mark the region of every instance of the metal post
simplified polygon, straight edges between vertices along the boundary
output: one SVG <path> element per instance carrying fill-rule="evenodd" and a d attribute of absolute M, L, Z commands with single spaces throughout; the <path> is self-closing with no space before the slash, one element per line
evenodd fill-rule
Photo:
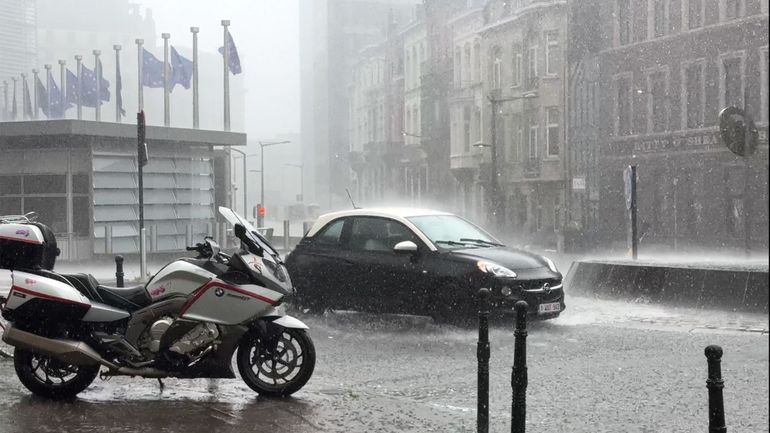
<path fill-rule="evenodd" d="M 32 117 L 34 120 L 38 120 L 38 114 L 39 108 L 37 98 L 38 97 L 37 92 L 38 91 L 37 86 L 39 71 L 38 69 L 32 69 L 33 76 L 32 85 L 33 90 L 32 93 L 32 97 L 33 113 Z"/>
<path fill-rule="evenodd" d="M 96 122 L 101 120 L 101 106 L 102 102 L 101 95 L 101 77 L 102 79 L 101 63 L 99 59 L 101 52 L 100 50 L 94 49 L 93 53 L 95 60 L 94 71 L 96 78 L 95 77 L 96 84 L 95 118 Z"/>
<path fill-rule="evenodd" d="M 527 317 L 528 304 L 524 301 L 518 301 L 514 306 L 516 313 L 516 327 L 514 333 L 515 338 L 514 357 L 512 372 L 512 406 L 511 429 L 511 433 L 524 433 L 526 428 L 526 390 L 528 382 L 526 359 Z"/>
<path fill-rule="evenodd" d="M 117 92 L 122 92 L 122 77 L 120 75 L 120 52 L 123 46 L 116 44 L 113 47 L 115 54 L 116 75 L 115 80 L 115 115 L 116 123 L 121 123 L 122 121 L 121 109 L 122 101 L 122 94 L 120 102 L 118 97 L 119 93 Z M 118 88 L 118 83 L 120 83 L 121 88 Z"/>
<path fill-rule="evenodd" d="M 44 67 L 46 71 L 46 91 L 47 95 L 46 100 L 46 104 L 48 112 L 48 119 L 53 118 L 53 114 L 51 104 L 51 88 L 50 84 L 52 80 L 52 65 L 47 63 Z"/>
<path fill-rule="evenodd" d="M 162 37 L 164 41 L 164 67 L 163 72 L 164 94 L 164 126 L 170 126 L 170 78 L 169 73 L 170 69 L 169 64 L 169 45 L 170 33 L 162 33 Z"/>
<path fill-rule="evenodd" d="M 193 229 L 192 224 L 188 223 L 185 227 L 185 238 L 187 245 L 191 246 L 194 245 L 193 233 Z"/>
<path fill-rule="evenodd" d="M 150 227 L 150 250 L 153 252 L 158 252 L 158 227 L 157 225 L 153 225 L 151 226 Z"/>
<path fill-rule="evenodd" d="M 749 200 L 750 174 L 751 169 L 749 156 L 747 155 L 742 157 L 745 163 L 744 178 L 744 187 L 742 201 L 743 201 L 744 233 L 744 240 L 745 256 L 748 258 L 751 254 L 751 229 L 750 210 L 751 200 Z M 745 115 L 747 119 L 745 127 L 744 138 L 744 145 L 746 149 L 753 149 L 752 143 L 753 137 L 750 125 L 754 123 L 747 120 L 750 118 L 748 103 L 749 91 L 747 85 L 744 89 L 743 106 Z"/>
<path fill-rule="evenodd" d="M 105 225 L 104 230 L 105 228 L 105 254 L 112 254 L 113 252 L 113 227 L 110 225 Z"/>
<path fill-rule="evenodd" d="M 224 84 L 224 131 L 230 131 L 230 103 L 229 68 L 229 58 L 228 27 L 230 24 L 230 20 L 222 20 L 221 24 L 224 30 L 223 58 Z"/>
<path fill-rule="evenodd" d="M 632 260 L 638 260 L 638 237 L 637 216 L 638 212 L 637 201 L 637 166 L 633 164 L 630 168 L 631 172 L 631 210 L 630 208 L 631 216 L 631 232 Z"/>
<path fill-rule="evenodd" d="M 489 429 L 489 370 L 490 346 L 488 336 L 488 319 L 490 312 L 489 299 L 490 293 L 488 289 L 483 288 L 478 291 L 479 303 L 479 334 L 477 346 L 477 359 L 478 363 L 477 382 L 477 433 L 488 433 Z"/>
<path fill-rule="evenodd" d="M 147 275 L 147 256 L 146 239 L 147 235 L 146 228 L 142 227 L 140 231 L 140 263 L 141 281 L 144 281 Z"/>
<path fill-rule="evenodd" d="M 288 220 L 284 220 L 283 223 L 283 242 L 284 250 L 289 251 L 290 247 L 290 221 Z"/>
<path fill-rule="evenodd" d="M 124 257 L 120 255 L 115 256 L 116 270 L 116 286 L 120 288 L 124 287 L 124 271 L 123 269 Z"/>
<path fill-rule="evenodd" d="M 264 165 L 264 143 L 260 142 L 260 202 L 260 206 L 265 207 L 265 189 L 264 180 L 265 182 L 264 173 L 265 170 Z M 264 216 L 258 212 L 257 223 L 257 227 L 264 227 Z"/>
<path fill-rule="evenodd" d="M 144 39 L 136 39 L 135 42 L 137 44 L 138 56 L 138 107 L 137 112 L 143 111 L 143 47 Z"/>
<path fill-rule="evenodd" d="M 82 121 L 82 96 L 81 98 L 82 90 L 82 79 L 81 75 L 82 69 L 82 55 L 75 55 L 76 63 L 77 88 L 77 119 Z"/>
<path fill-rule="evenodd" d="M 65 109 L 67 106 L 67 100 L 66 93 L 67 89 L 66 66 L 66 60 L 58 60 L 60 67 L 60 93 L 58 102 L 61 107 L 62 118 L 66 117 L 65 113 Z"/>
<path fill-rule="evenodd" d="M 724 384 L 721 372 L 721 360 L 723 353 L 721 346 L 712 345 L 705 348 L 705 356 L 707 357 L 708 369 L 708 373 L 707 386 L 709 394 L 709 433 L 726 433 L 727 429 L 725 423 L 723 393 Z"/>
<path fill-rule="evenodd" d="M 192 79 L 193 91 L 193 129 L 199 129 L 199 89 L 198 85 L 199 81 L 198 64 L 198 39 L 199 27 L 191 27 L 190 30 L 193 35 L 193 75 Z"/>

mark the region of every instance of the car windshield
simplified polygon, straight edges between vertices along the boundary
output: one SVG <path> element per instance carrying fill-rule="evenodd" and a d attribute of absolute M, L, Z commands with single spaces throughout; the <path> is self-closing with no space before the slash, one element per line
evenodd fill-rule
<path fill-rule="evenodd" d="M 444 249 L 474 248 L 481 247 L 498 246 L 503 245 L 482 229 L 463 219 L 454 215 L 424 215 L 407 218 L 438 247 Z"/>

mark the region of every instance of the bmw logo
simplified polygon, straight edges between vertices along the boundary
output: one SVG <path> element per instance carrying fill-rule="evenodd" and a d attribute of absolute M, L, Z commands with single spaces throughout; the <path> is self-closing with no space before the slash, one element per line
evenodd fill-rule
<path fill-rule="evenodd" d="M 224 294 L 224 289 L 220 288 L 216 288 L 215 291 L 215 295 L 218 297 L 222 297 Z"/>

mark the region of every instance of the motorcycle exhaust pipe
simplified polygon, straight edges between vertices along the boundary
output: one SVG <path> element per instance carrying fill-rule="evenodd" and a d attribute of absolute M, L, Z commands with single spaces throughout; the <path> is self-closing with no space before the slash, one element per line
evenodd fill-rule
<path fill-rule="evenodd" d="M 85 342 L 61 339 L 51 339 L 17 329 L 9 324 L 3 335 L 3 341 L 10 345 L 55 358 L 73 365 L 102 365 L 108 368 L 107 376 L 137 376 L 149 378 L 164 378 L 169 376 L 168 372 L 152 368 L 142 368 L 120 367 L 104 359 Z"/>
<path fill-rule="evenodd" d="M 3 335 L 3 341 L 10 345 L 31 351 L 37 353 L 53 357 L 73 365 L 95 365 L 100 364 L 112 369 L 117 369 L 118 367 L 103 358 L 85 342 L 79 341 L 60 339 L 51 339 L 21 330 L 9 325 Z"/>

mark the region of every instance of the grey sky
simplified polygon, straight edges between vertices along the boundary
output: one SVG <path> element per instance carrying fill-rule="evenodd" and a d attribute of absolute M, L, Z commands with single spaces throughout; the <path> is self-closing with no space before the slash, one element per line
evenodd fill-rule
<path fill-rule="evenodd" d="M 231 19 L 231 31 L 242 61 L 244 74 L 240 76 L 246 89 L 246 132 L 255 137 L 271 137 L 277 134 L 299 131 L 299 45 L 298 14 L 299 0 L 137 0 L 144 6 L 152 9 L 160 39 L 160 33 L 165 32 L 171 33 L 173 44 L 192 46 L 190 26 L 200 26 L 199 42 L 201 50 L 214 51 L 222 45 L 221 19 Z"/>

